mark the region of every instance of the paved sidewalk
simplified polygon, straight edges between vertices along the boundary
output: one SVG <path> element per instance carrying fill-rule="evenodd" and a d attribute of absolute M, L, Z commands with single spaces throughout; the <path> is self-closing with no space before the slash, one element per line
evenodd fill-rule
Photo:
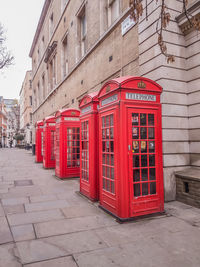
<path fill-rule="evenodd" d="M 41 164 L 35 164 L 32 154 L 24 150 L 12 149 L 0 149 L 0 263 L 0 267 L 18 267 L 22 266 L 33 267 L 119 267 L 141 267 L 145 266 L 168 267 L 200 267 L 200 210 L 178 202 L 172 202 L 164 205 L 168 215 L 119 225 L 114 218 L 105 213 L 95 204 L 75 193 L 79 188 L 79 180 L 59 180 L 54 177 L 54 170 L 44 170 Z"/>

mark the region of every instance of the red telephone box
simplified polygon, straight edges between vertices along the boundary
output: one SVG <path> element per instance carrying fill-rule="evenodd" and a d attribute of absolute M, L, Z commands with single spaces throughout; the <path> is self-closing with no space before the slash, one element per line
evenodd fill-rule
<path fill-rule="evenodd" d="M 98 138 L 99 140 L 98 131 L 98 104 L 99 102 L 97 97 L 98 93 L 96 92 L 84 96 L 79 105 L 81 112 L 80 118 L 81 128 L 81 142 L 80 151 L 81 159 L 80 170 L 81 168 L 80 175 L 80 192 L 89 198 L 94 201 L 99 199 L 99 195 L 98 168 Z"/>
<path fill-rule="evenodd" d="M 37 163 L 41 163 L 43 160 L 43 121 L 39 121 L 35 123 L 36 131 L 36 147 L 35 160 Z"/>
<path fill-rule="evenodd" d="M 55 123 L 56 121 L 55 116 L 51 116 L 44 119 L 43 134 L 44 132 L 43 145 L 44 149 L 43 154 L 43 164 L 44 168 L 55 168 L 55 154 L 54 143 L 55 127 Z"/>
<path fill-rule="evenodd" d="M 100 207 L 114 215 L 120 220 L 126 220 L 130 218 L 163 211 L 164 207 L 163 184 L 162 144 L 161 121 L 161 111 L 160 96 L 162 89 L 158 84 L 149 79 L 141 77 L 122 77 L 110 81 L 105 84 L 100 91 L 98 96 L 99 100 L 99 122 L 100 144 L 99 149 L 100 171 Z"/>
<path fill-rule="evenodd" d="M 60 110 L 56 112 L 56 119 L 55 154 L 56 165 L 55 168 L 55 174 L 60 178 L 80 177 L 80 121 L 79 117 L 80 115 L 80 111 L 75 109 L 66 109 L 64 110 Z"/>

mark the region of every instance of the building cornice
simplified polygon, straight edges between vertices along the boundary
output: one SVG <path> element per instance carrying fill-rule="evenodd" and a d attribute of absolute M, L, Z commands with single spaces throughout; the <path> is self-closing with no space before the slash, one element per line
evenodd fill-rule
<path fill-rule="evenodd" d="M 186 16 L 185 12 L 183 12 L 178 16 L 177 15 L 176 20 L 183 34 L 186 35 L 191 32 L 194 28 L 192 24 L 190 22 Z M 193 16 L 194 17 L 196 21 L 200 21 L 200 1 L 198 0 L 197 1 L 192 4 L 192 5 L 188 7 L 187 12 L 188 10 L 189 17 Z"/>
<path fill-rule="evenodd" d="M 31 49 L 29 55 L 29 57 L 32 57 L 35 46 L 39 37 L 40 32 L 44 22 L 45 18 L 51 2 L 51 0 L 45 0 L 45 1 L 40 17 L 37 27 L 36 31 L 32 44 Z"/>

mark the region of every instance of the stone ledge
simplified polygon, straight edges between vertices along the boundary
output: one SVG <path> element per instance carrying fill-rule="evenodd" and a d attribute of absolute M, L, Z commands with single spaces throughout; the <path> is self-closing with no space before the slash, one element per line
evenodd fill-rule
<path fill-rule="evenodd" d="M 184 178 L 196 181 L 199 181 L 200 183 L 200 168 L 188 168 L 190 169 L 186 169 L 182 171 L 175 172 L 175 176 L 179 178 Z"/>

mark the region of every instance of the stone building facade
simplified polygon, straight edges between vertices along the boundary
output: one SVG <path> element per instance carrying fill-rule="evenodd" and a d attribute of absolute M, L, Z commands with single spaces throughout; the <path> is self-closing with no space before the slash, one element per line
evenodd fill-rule
<path fill-rule="evenodd" d="M 20 93 L 20 131 L 23 132 L 24 136 L 24 140 L 25 144 L 29 145 L 32 144 L 32 133 L 33 129 L 32 112 L 32 73 L 31 71 L 27 71 L 24 79 Z"/>
<path fill-rule="evenodd" d="M 11 147 L 16 146 L 17 142 L 15 138 L 15 137 L 19 132 L 19 123 L 20 107 L 17 99 L 4 99 L 5 107 L 6 105 L 7 117 L 7 127 L 6 136 L 7 136 L 6 140 L 6 145 L 7 147 Z"/>
<path fill-rule="evenodd" d="M 1 95 L 0 97 L 0 147 L 2 147 L 6 146 L 7 142 L 7 112 L 3 97 Z"/>
<path fill-rule="evenodd" d="M 200 167 L 200 50 L 200 35 L 188 26 L 182 7 L 182 1 L 176 0 L 169 0 L 167 3 L 171 17 L 170 24 L 164 32 L 164 36 L 169 52 L 175 56 L 175 63 L 168 64 L 157 43 L 158 37 L 156 31 L 160 27 L 159 14 L 161 7 L 161 0 L 151 0 L 143 1 L 144 8 L 147 2 L 147 7 L 144 11 L 143 16 L 137 25 L 129 18 L 129 0 L 46 0 L 41 15 L 30 52 L 32 61 L 33 121 L 35 122 L 55 113 L 59 108 L 78 107 L 79 100 L 88 92 L 98 91 L 105 82 L 111 78 L 129 75 L 134 76 L 144 76 L 154 80 L 163 87 L 162 101 L 163 151 L 164 169 L 165 201 L 174 200 L 176 192 L 174 172 L 191 167 Z M 191 13 L 198 19 L 200 14 L 200 1 L 190 0 L 188 7 Z M 144 17 L 148 14 L 148 20 Z"/>

